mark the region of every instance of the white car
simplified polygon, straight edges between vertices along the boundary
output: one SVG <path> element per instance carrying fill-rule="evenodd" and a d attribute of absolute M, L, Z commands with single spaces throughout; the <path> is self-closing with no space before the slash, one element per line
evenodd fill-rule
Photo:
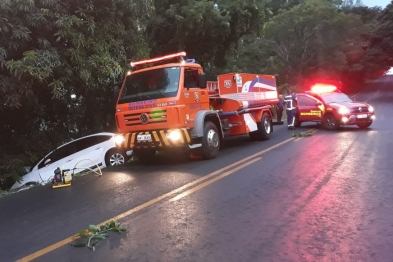
<path fill-rule="evenodd" d="M 111 133 L 96 133 L 98 134 L 91 135 L 74 140 L 59 147 L 47 155 L 31 168 L 27 174 L 23 176 L 21 181 L 14 184 L 10 189 L 15 189 L 25 185 L 40 183 L 41 184 L 45 184 L 50 181 L 51 181 L 54 175 L 54 170 L 59 167 L 63 169 L 74 169 L 74 174 L 81 172 L 87 169 L 82 167 L 97 169 L 97 165 L 101 168 L 108 166 L 122 165 L 127 161 L 128 156 L 132 155 L 132 151 L 120 151 L 116 146 L 114 138 L 115 134 Z"/>

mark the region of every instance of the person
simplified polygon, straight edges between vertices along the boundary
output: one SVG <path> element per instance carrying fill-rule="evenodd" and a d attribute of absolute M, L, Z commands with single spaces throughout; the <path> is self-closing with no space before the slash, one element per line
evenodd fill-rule
<path fill-rule="evenodd" d="M 280 122 L 282 117 L 283 110 L 284 108 L 285 102 L 283 98 L 282 94 L 279 94 L 279 99 L 278 103 L 276 107 L 277 115 L 277 121 Z"/>
<path fill-rule="evenodd" d="M 295 127 L 296 114 L 297 100 L 296 94 L 291 92 L 289 95 L 285 96 L 286 109 L 287 117 L 287 123 L 288 129 L 294 129 Z"/>

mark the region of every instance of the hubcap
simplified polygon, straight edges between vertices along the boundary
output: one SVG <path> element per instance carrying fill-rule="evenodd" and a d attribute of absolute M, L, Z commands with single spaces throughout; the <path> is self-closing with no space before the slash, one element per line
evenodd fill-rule
<path fill-rule="evenodd" d="M 207 137 L 207 141 L 209 148 L 214 149 L 218 147 L 219 143 L 219 138 L 217 133 L 212 129 L 211 128 L 208 132 Z"/>
<path fill-rule="evenodd" d="M 266 118 L 264 121 L 264 128 L 267 134 L 269 134 L 271 129 L 271 126 L 269 120 Z"/>
<path fill-rule="evenodd" d="M 119 153 L 114 153 L 116 154 L 112 154 L 109 160 L 111 166 L 120 165 L 121 165 L 125 163 L 125 160 L 123 155 Z"/>
<path fill-rule="evenodd" d="M 328 126 L 333 127 L 335 126 L 335 122 L 332 116 L 331 116 L 327 118 L 327 122 Z"/>

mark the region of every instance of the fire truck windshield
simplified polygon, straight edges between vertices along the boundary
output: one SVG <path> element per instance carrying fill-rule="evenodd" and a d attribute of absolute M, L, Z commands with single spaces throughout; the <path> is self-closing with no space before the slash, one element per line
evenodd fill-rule
<path fill-rule="evenodd" d="M 151 99 L 156 99 L 166 97 L 175 97 L 178 91 L 180 76 L 180 67 L 169 67 L 167 68 L 163 68 L 148 70 L 149 71 L 137 72 L 127 76 L 124 83 L 119 100 L 119 104 L 139 101 Z"/>
<path fill-rule="evenodd" d="M 348 96 L 343 93 L 339 93 L 333 92 L 334 93 L 329 93 L 319 94 L 319 96 L 325 104 L 334 103 L 351 102 L 353 101 L 348 97 Z"/>

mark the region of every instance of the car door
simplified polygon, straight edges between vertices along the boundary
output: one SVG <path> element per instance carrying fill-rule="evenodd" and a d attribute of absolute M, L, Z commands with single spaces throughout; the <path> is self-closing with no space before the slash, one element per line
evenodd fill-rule
<path fill-rule="evenodd" d="M 202 109 L 209 109 L 209 95 L 207 89 L 201 89 L 198 85 L 199 73 L 198 69 L 194 68 L 185 68 L 184 71 L 184 98 L 186 109 L 187 114 L 185 119 L 190 122 L 194 121 L 196 113 Z"/>
<path fill-rule="evenodd" d="M 87 168 L 92 168 L 94 169 L 98 167 L 96 165 L 102 166 L 103 145 L 99 143 L 97 136 L 86 137 L 75 141 L 76 157 L 76 167 L 78 168 L 74 173 L 80 172 Z"/>
<path fill-rule="evenodd" d="M 54 174 L 54 170 L 58 168 L 65 169 L 70 169 L 74 168 L 75 162 L 75 147 L 74 143 L 69 143 L 55 150 L 47 156 L 39 163 L 38 167 L 38 171 L 41 178 L 44 182 L 48 182 L 53 178 Z"/>
<path fill-rule="evenodd" d="M 298 100 L 299 120 L 299 121 L 303 122 L 310 121 L 321 121 L 321 120 L 323 113 L 323 104 L 318 100 L 308 95 L 299 95 L 297 96 Z"/>

